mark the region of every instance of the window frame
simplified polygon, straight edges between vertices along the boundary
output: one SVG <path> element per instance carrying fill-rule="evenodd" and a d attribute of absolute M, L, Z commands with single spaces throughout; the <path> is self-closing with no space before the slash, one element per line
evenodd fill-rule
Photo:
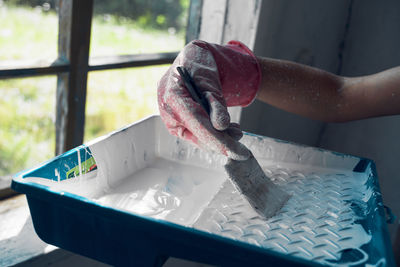
<path fill-rule="evenodd" d="M 44 61 L 37 62 L 19 61 L 14 66 L 0 67 L 0 79 L 4 79 L 50 75 L 57 75 L 56 104 L 56 150 L 54 154 L 58 155 L 82 144 L 84 135 L 85 113 L 88 71 L 106 70 L 136 67 L 151 66 L 172 63 L 179 52 L 121 55 L 94 57 L 90 57 L 89 53 L 94 0 L 58 0 L 58 6 L 59 29 L 58 34 L 58 58 L 53 61 Z M 186 43 L 198 38 L 200 27 L 200 19 L 203 0 L 190 0 L 186 39 Z M 0 200 L 18 194 L 10 188 L 11 177 L 6 177 L 5 182 L 0 181 Z"/>

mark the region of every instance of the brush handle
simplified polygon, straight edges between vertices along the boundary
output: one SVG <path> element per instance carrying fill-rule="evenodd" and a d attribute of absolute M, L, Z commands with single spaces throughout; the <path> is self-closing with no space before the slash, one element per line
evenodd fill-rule
<path fill-rule="evenodd" d="M 187 70 L 182 66 L 183 67 L 179 66 L 178 65 L 177 70 L 181 77 L 183 81 L 193 100 L 202 106 L 207 113 L 209 116 L 210 114 L 210 110 L 209 105 L 207 100 L 195 84 L 194 81 Z"/>

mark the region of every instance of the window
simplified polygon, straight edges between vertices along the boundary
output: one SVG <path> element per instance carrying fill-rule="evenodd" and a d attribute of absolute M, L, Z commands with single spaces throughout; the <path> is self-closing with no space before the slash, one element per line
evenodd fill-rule
<path fill-rule="evenodd" d="M 156 83 L 167 69 L 169 65 L 162 65 L 160 66 L 152 66 L 113 70 L 108 70 L 93 72 L 89 73 L 88 81 L 84 139 L 87 141 L 117 129 L 152 114 L 158 114 Z"/>
<path fill-rule="evenodd" d="M 55 117 L 54 113 L 55 107 L 56 76 L 47 76 L 45 77 L 4 80 L 0 80 L 0 116 L 1 120 L 0 135 L 0 176 L 5 176 L 22 170 L 49 159 L 54 155 L 55 139 Z"/>
<path fill-rule="evenodd" d="M 94 16 L 92 25 L 90 55 L 92 56 L 103 56 L 118 55 L 150 53 L 173 52 L 181 50 L 184 45 L 185 30 L 187 22 L 187 15 L 189 0 L 170 0 L 166 1 L 152 0 L 145 1 L 141 0 L 119 1 L 113 4 L 109 1 L 99 0 L 94 0 Z"/>
<path fill-rule="evenodd" d="M 156 82 L 176 56 L 185 43 L 185 32 L 190 0 L 150 1 L 133 0 L 127 1 L 81 0 L 0 0 L 0 49 L 8 53 L 0 53 L 0 112 L 2 128 L 0 134 L 7 137 L 0 142 L 0 177 L 24 169 L 51 157 L 81 144 L 86 132 L 85 141 L 121 127 L 151 113 L 158 112 L 155 95 L 156 91 Z M 166 10 L 174 14 L 165 14 Z"/>
<path fill-rule="evenodd" d="M 57 59 L 58 16 L 54 9 L 52 9 L 49 3 L 32 7 L 24 5 L 17 5 L 18 1 L 0 1 L 0 45 L 2 53 L 0 53 L 0 62 L 1 66 L 6 66 L 10 64 L 12 60 L 22 60 L 30 62 L 34 61 L 53 60 Z"/>

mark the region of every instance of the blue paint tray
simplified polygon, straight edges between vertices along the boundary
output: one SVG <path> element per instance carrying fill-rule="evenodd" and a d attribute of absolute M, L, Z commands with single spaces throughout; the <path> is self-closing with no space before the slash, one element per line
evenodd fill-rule
<path fill-rule="evenodd" d="M 46 242 L 71 251 L 112 265 L 133 266 L 160 266 L 169 256 L 221 266 L 311 265 L 394 266 L 383 206 L 374 163 L 370 160 L 294 144 L 247 133 L 242 140 L 252 151 L 267 175 L 293 196 L 277 215 L 269 219 L 261 218 L 233 187 L 223 169 L 225 158 L 218 155 L 200 150 L 181 140 L 169 135 L 159 117 L 153 116 L 65 153 L 37 167 L 21 173 L 14 177 L 12 184 L 14 190 L 26 194 L 35 229 L 40 238 Z"/>

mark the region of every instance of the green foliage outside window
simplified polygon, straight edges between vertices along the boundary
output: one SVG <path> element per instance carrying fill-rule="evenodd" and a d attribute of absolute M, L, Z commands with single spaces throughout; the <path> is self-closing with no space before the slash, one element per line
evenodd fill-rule
<path fill-rule="evenodd" d="M 55 145 L 55 126 L 56 76 L 0 80 L 0 176 L 10 175 L 54 157 Z M 119 128 L 157 111 L 156 96 L 156 83 L 168 66 L 154 66 L 156 67 L 137 68 L 89 73 L 88 90 L 86 109 L 85 139 L 86 141 Z M 35 60 L 42 59 L 51 60 L 57 57 L 57 34 L 58 25 L 57 14 L 41 1 L 29 1 L 35 8 L 14 5 L 20 0 L 0 1 L 0 51 L 8 51 L 0 54 L 0 64 L 12 60 Z M 143 53 L 169 51 L 178 51 L 184 46 L 184 30 L 177 32 L 140 26 L 139 21 L 115 15 L 95 15 L 92 23 L 91 56 Z M 161 24 L 169 20 L 167 16 L 157 18 L 159 14 L 154 18 Z M 107 1 L 113 3 L 118 1 Z"/>
<path fill-rule="evenodd" d="M 107 0 L 94 0 L 94 15 L 104 15 L 111 14 L 122 20 L 127 18 L 137 21 L 141 27 L 148 27 L 162 29 L 174 28 L 178 31 L 182 30 L 186 24 L 186 11 L 189 5 L 190 0 L 119 0 L 115 1 Z M 24 5 L 33 7 L 40 6 L 51 9 L 55 8 L 57 0 L 5 0 L 9 3 L 16 5 Z"/>

